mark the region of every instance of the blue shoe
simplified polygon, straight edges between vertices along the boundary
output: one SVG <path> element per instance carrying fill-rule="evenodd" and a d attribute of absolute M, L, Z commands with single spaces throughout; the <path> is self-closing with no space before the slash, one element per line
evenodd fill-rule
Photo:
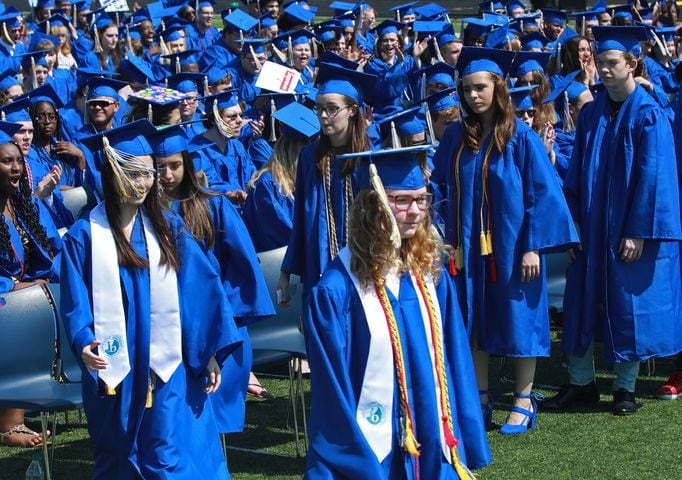
<path fill-rule="evenodd" d="M 517 425 L 505 423 L 499 430 L 501 434 L 506 435 L 522 434 L 526 432 L 530 429 L 534 429 L 536 425 L 538 407 L 532 391 L 531 394 L 523 394 L 514 392 L 514 398 L 528 398 L 531 402 L 531 409 L 529 410 L 514 406 L 512 407 L 511 411 L 525 415 L 526 418 L 521 422 L 523 423 Z"/>
<path fill-rule="evenodd" d="M 481 405 L 482 414 L 484 423 L 484 427 L 487 431 L 491 427 L 492 423 L 493 408 L 493 404 L 492 399 L 490 395 L 487 390 L 482 390 L 484 391 L 478 390 L 479 396 L 483 395 L 487 395 L 488 399 L 487 403 Z"/>

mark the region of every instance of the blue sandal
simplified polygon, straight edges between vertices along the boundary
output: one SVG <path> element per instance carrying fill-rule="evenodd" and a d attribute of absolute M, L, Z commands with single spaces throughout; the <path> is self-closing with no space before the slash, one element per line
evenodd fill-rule
<path fill-rule="evenodd" d="M 529 410 L 520 407 L 512 406 L 511 411 L 522 414 L 526 417 L 521 424 L 511 424 L 505 423 L 499 430 L 501 434 L 508 435 L 521 434 L 527 432 L 527 430 L 536 428 L 537 414 L 538 409 L 536 399 L 536 395 L 540 395 L 533 392 L 530 394 L 525 394 L 514 392 L 514 398 L 526 398 L 531 400 L 531 409 Z"/>

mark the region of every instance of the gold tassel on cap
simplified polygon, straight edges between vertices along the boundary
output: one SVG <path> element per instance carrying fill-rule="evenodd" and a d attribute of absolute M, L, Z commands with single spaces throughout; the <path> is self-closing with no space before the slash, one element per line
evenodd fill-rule
<path fill-rule="evenodd" d="M 99 53 L 103 53 L 103 48 L 102 48 L 98 30 L 96 23 L 94 26 L 93 35 L 94 45 L 93 52 L 97 54 Z"/>
<path fill-rule="evenodd" d="M 36 73 L 36 66 L 35 59 L 32 55 L 31 57 L 31 61 L 32 77 L 32 88 L 35 89 L 38 87 L 38 83 Z"/>
<path fill-rule="evenodd" d="M 375 191 L 376 191 L 379 197 L 382 208 L 386 211 L 391 223 L 391 241 L 395 249 L 399 249 L 401 247 L 402 241 L 398 227 L 389 205 L 387 196 L 381 180 L 378 174 L 374 163 L 369 163 L 369 175 L 370 183 Z"/>
<path fill-rule="evenodd" d="M 272 96 L 270 99 L 270 133 L 269 142 L 273 143 L 277 141 L 276 134 L 276 120 L 273 115 L 276 111 L 276 106 L 275 101 Z"/>
<path fill-rule="evenodd" d="M 216 126 L 219 132 L 226 138 L 234 138 L 234 133 L 227 123 L 223 120 L 218 109 L 216 99 L 213 102 L 212 110 L 214 117 Z"/>
<path fill-rule="evenodd" d="M 5 40 L 10 46 L 14 46 L 15 44 L 7 29 L 7 25 L 6 22 L 2 22 L 3 35 L 5 39 Z"/>

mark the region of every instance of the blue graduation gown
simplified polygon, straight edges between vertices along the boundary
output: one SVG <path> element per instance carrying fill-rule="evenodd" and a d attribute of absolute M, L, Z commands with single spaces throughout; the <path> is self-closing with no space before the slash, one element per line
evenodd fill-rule
<path fill-rule="evenodd" d="M 604 341 L 604 358 L 611 362 L 641 361 L 653 356 L 673 355 L 682 349 L 682 338 L 679 243 L 682 238 L 677 166 L 674 155 L 674 138 L 667 118 L 655 101 L 642 87 L 636 86 L 634 92 L 625 100 L 615 121 L 611 122 L 608 92 L 602 92 L 580 112 L 573 155 L 564 186 L 566 197 L 575 221 L 580 225 L 582 250 L 577 252 L 577 259 L 568 267 L 564 306 L 564 328 L 562 346 L 565 352 L 582 356 L 593 338 Z M 645 239 L 641 259 L 631 263 L 621 262 L 618 250 L 622 238 Z"/>
<path fill-rule="evenodd" d="M 218 40 L 222 37 L 215 27 L 211 27 L 202 32 L 199 31 L 195 24 L 188 24 L 185 28 L 186 35 L 189 43 L 187 49 L 193 49 L 202 51 L 205 51 Z"/>
<path fill-rule="evenodd" d="M 340 259 L 332 262 L 320 281 L 312 290 L 304 318 L 311 374 L 311 411 L 309 419 L 310 448 L 308 452 L 306 478 L 313 480 L 347 478 L 358 479 L 414 479 L 414 467 L 410 456 L 400 448 L 399 403 L 397 383 L 394 392 L 392 417 L 393 447 L 381 464 L 359 428 L 356 415 L 369 349 L 370 334 L 363 306 L 350 277 Z M 441 450 L 438 412 L 432 364 L 416 292 L 409 275 L 403 275 L 398 299 L 387 289 L 403 345 L 409 398 L 415 424 L 416 439 L 422 445 L 419 459 L 420 479 L 458 479 L 453 467 L 448 464 Z M 460 459 L 472 469 L 487 465 L 492 459 L 482 421 L 468 339 L 462 320 L 453 283 L 444 269 L 436 288 L 443 321 L 442 330 L 451 411 Z"/>
<path fill-rule="evenodd" d="M 555 147 L 555 153 L 559 153 L 561 154 L 556 156 L 556 162 L 555 167 L 562 181 L 565 179 L 572 154 L 575 137 L 575 132 L 568 133 L 561 129 L 556 129 L 555 126 L 556 136 L 554 145 Z"/>
<path fill-rule="evenodd" d="M 214 408 L 218 428 L 221 433 L 229 433 L 242 431 L 244 426 L 246 393 L 252 364 L 252 351 L 247 326 L 255 321 L 276 314 L 273 304 L 252 243 L 242 220 L 233 205 L 223 196 L 213 196 L 208 203 L 215 237 L 210 256 L 215 263 L 216 270 L 219 271 L 225 292 L 233 312 L 243 344 L 226 359 L 222 372 L 225 382 L 218 391 L 210 397 Z M 173 209 L 181 214 L 178 202 L 173 202 Z"/>
<path fill-rule="evenodd" d="M 479 236 L 482 187 L 481 177 L 483 160 L 490 136 L 476 154 L 465 147 L 460 158 L 461 205 L 457 206 L 458 196 L 455 184 L 454 160 L 462 140 L 462 126 L 458 122 L 447 129 L 434 158 L 435 167 L 431 180 L 440 185 L 446 199 L 443 213 L 448 243 L 456 246 L 458 215 L 461 211 L 464 267 L 455 278 L 469 330 L 476 325 L 479 349 L 499 356 L 527 357 L 550 356 L 548 307 L 543 254 L 565 249 L 578 240 L 557 176 L 538 135 L 516 118 L 515 132 L 501 156 L 494 147 L 489 160 L 488 178 L 491 208 L 493 249 L 497 281 L 491 279 L 491 258 L 481 255 Z M 521 261 L 523 253 L 540 250 L 541 276 L 530 282 L 521 282 Z M 486 205 L 483 216 L 487 226 L 488 209 Z"/>
<path fill-rule="evenodd" d="M 293 198 L 285 196 L 279 191 L 279 187 L 274 182 L 271 172 L 266 172 L 257 180 L 249 192 L 244 206 L 242 210 L 242 215 L 257 252 L 269 251 L 287 245 L 292 230 L 294 206 Z"/>
<path fill-rule="evenodd" d="M 157 377 L 152 408 L 146 410 L 145 405 L 150 368 L 149 363 L 150 329 L 149 316 L 149 277 L 147 269 L 120 267 L 119 272 L 127 325 L 127 336 L 131 371 L 118 388 L 115 396 L 103 395 L 102 383 L 80 363 L 83 371 L 83 397 L 95 458 L 94 479 L 181 479 L 214 478 L 224 480 L 229 478 L 216 426 L 212 404 L 204 392 L 206 364 L 214 353 L 220 363 L 241 343 L 220 279 L 203 252 L 176 215 L 167 215 L 179 254 L 178 288 L 181 315 L 183 362 L 166 383 Z M 91 292 L 91 233 L 89 220 L 79 220 L 65 237 L 62 259 L 61 311 L 69 341 L 76 358 L 81 359 L 82 348 L 94 340 Z M 146 245 L 139 215 L 131 234 L 131 245 L 140 256 L 146 258 Z"/>
<path fill-rule="evenodd" d="M 318 172 L 316 164 L 319 139 L 303 148 L 300 154 L 297 166 L 296 183 L 292 231 L 288 243 L 287 251 L 283 260 L 282 271 L 300 276 L 303 284 L 303 298 L 307 297 L 307 292 L 318 282 L 322 273 L 332 259 L 329 249 L 329 235 L 325 204 L 325 189 L 323 178 Z M 334 214 L 334 221 L 339 248 L 345 247 L 345 220 L 344 201 L 345 181 L 340 174 L 345 161 L 332 159 L 330 176 L 331 190 L 331 202 Z M 360 162 L 351 176 L 352 191 L 355 196 L 361 190 L 369 187 L 367 164 Z"/>
<path fill-rule="evenodd" d="M 218 39 L 216 42 L 204 49 L 204 51 L 199 60 L 199 66 L 202 71 L 211 65 L 220 70 L 226 70 L 228 67 L 230 62 L 239 57 L 225 45 L 222 39 Z M 195 45 L 194 49 L 199 49 Z"/>
<path fill-rule="evenodd" d="M 30 263 L 26 264 L 26 254 L 21 237 L 10 219 L 3 217 L 9 232 L 9 238 L 14 254 L 8 257 L 6 253 L 0 253 L 0 293 L 6 293 L 12 290 L 14 286 L 13 277 L 21 281 L 32 281 L 38 279 L 59 279 L 59 265 L 53 265 L 53 258 L 58 255 L 62 247 L 61 239 L 48 211 L 39 200 L 33 199 L 34 207 L 38 213 L 39 221 L 46 232 L 51 252 L 46 251 L 37 241 L 35 237 L 27 227 L 24 219 L 18 216 L 17 220 L 21 226 L 29 235 L 31 252 Z"/>
<path fill-rule="evenodd" d="M 374 102 L 374 110 L 375 114 L 382 115 L 392 106 L 400 106 L 402 100 L 408 100 L 405 96 L 405 90 L 411 95 L 410 88 L 410 75 L 417 70 L 416 64 L 411 56 L 406 56 L 402 63 L 396 59 L 391 67 L 382 60 L 376 57 L 367 63 L 364 72 L 376 75 L 379 77 L 375 85 L 373 94 Z"/>
<path fill-rule="evenodd" d="M 195 154 L 199 157 L 203 157 L 211 163 L 216 172 L 220 182 L 228 184 L 227 191 L 234 190 L 247 190 L 247 186 L 253 174 L 256 170 L 251 159 L 244 148 L 241 142 L 237 139 L 226 139 L 219 134 L 212 128 L 205 132 L 202 136 L 208 140 L 214 140 L 214 144 L 202 149 Z"/>

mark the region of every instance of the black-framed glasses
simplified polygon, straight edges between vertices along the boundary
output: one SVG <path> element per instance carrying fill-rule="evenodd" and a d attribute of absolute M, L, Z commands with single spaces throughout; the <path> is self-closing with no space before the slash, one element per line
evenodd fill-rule
<path fill-rule="evenodd" d="M 393 203 L 397 211 L 407 211 L 411 206 L 413 202 L 417 204 L 417 207 L 421 210 L 425 210 L 431 206 L 433 201 L 433 194 L 426 194 L 415 197 L 408 195 L 388 195 L 388 197 Z"/>
<path fill-rule="evenodd" d="M 350 107 L 350 105 L 340 106 L 334 105 L 330 105 L 325 107 L 321 105 L 316 104 L 313 108 L 314 113 L 318 116 L 322 116 L 325 112 L 329 118 L 334 118 L 340 111 Z"/>
<path fill-rule="evenodd" d="M 111 106 L 115 104 L 116 103 L 115 101 L 105 100 L 90 100 L 92 101 L 88 101 L 88 106 L 95 108 L 98 107 L 103 109 Z"/>
<path fill-rule="evenodd" d="M 535 114 L 536 113 L 534 109 L 528 109 L 524 110 L 516 110 L 515 115 L 519 118 L 524 118 L 522 117 L 527 116 L 530 118 L 534 118 Z"/>
<path fill-rule="evenodd" d="M 192 104 L 198 101 L 198 97 L 186 97 L 181 99 L 180 98 L 179 102 L 182 103 Z"/>

